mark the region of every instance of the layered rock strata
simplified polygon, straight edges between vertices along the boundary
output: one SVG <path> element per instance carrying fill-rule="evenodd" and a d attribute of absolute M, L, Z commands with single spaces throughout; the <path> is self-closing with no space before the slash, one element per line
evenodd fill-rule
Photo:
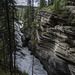
<path fill-rule="evenodd" d="M 52 11 L 44 11 L 46 10 L 42 11 L 44 10 L 38 12 L 37 15 L 37 19 L 36 17 L 37 23 L 37 24 L 39 28 L 37 31 L 37 39 L 38 39 L 36 47 L 37 49 L 36 48 L 36 53 L 38 57 L 41 61 L 44 66 L 47 70 L 49 74 L 50 75 L 75 75 L 75 22 L 71 22 L 73 21 L 72 20 L 74 21 L 75 17 L 75 9 L 69 9 L 71 10 L 66 16 L 62 16 L 62 14 L 60 15 L 58 14 L 57 16 L 56 14 L 51 12 Z M 71 21 L 67 18 L 72 18 Z M 74 8 L 74 7 L 75 6 L 71 7 Z"/>

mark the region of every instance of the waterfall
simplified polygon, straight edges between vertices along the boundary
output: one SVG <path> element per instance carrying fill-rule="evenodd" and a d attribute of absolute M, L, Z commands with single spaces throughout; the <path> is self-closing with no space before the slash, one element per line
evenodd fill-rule
<path fill-rule="evenodd" d="M 17 49 L 18 48 L 21 50 L 18 52 L 17 53 L 19 56 L 16 57 L 16 65 L 20 71 L 27 73 L 30 75 L 32 75 L 32 71 L 33 57 L 34 57 L 34 64 L 33 71 L 33 75 L 47 75 L 47 73 L 45 69 L 44 70 L 43 66 L 37 58 L 35 58 L 35 56 L 31 55 L 31 51 L 29 51 L 27 47 L 22 47 L 22 43 L 21 36 L 23 35 L 20 30 L 21 26 L 22 28 L 23 26 L 24 25 L 20 26 L 16 23 L 15 24 L 15 29 L 16 41 L 18 45 Z M 24 53 L 25 55 L 26 56 L 22 56 L 21 53 Z"/>

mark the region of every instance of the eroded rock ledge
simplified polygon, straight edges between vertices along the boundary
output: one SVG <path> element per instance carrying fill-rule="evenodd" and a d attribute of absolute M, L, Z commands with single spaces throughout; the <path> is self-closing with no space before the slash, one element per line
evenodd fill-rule
<path fill-rule="evenodd" d="M 49 74 L 50 75 L 75 75 L 75 22 L 71 23 L 73 22 L 71 21 L 75 19 L 75 11 L 74 7 L 75 9 L 74 5 L 73 7 L 71 7 L 70 11 L 65 15 L 62 14 L 58 15 L 60 14 L 56 15 L 57 14 L 50 12 L 52 11 L 43 11 L 43 10 L 38 12 L 37 14 L 37 18 L 36 18 L 38 26 L 39 26 L 39 29 L 37 31 L 37 37 L 38 41 L 36 47 L 37 47 L 36 52 L 37 55 L 39 59 L 40 59 L 44 66 L 47 70 Z M 73 18 L 71 19 L 69 21 L 69 18 Z"/>

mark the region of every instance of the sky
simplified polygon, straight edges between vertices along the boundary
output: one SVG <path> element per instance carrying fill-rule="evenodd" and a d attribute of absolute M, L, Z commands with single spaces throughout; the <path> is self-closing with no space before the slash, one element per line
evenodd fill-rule
<path fill-rule="evenodd" d="M 18 6 L 19 5 L 27 5 L 27 0 L 16 0 Z M 38 4 L 39 0 L 34 0 L 34 6 L 37 7 L 39 3 Z M 48 0 L 46 0 L 46 1 L 47 1 Z"/>

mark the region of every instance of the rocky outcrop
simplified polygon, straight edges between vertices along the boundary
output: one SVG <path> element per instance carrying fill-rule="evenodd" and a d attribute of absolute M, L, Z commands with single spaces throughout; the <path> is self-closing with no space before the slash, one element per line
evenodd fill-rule
<path fill-rule="evenodd" d="M 37 23 L 37 24 L 39 28 L 37 31 L 37 39 L 38 39 L 36 47 L 37 48 L 36 50 L 36 54 L 41 61 L 44 66 L 47 70 L 49 74 L 50 75 L 75 75 L 75 11 L 74 13 L 75 9 L 70 9 L 70 11 L 64 12 L 68 14 L 65 15 L 64 13 L 60 14 L 53 13 L 50 11 L 43 11 L 43 10 L 38 12 L 37 15 L 37 19 L 36 17 Z"/>

